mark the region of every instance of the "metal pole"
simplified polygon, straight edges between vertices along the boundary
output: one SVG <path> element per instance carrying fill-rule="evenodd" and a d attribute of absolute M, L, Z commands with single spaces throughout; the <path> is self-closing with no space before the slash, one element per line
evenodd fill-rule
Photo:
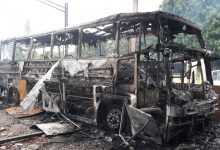
<path fill-rule="evenodd" d="M 138 12 L 138 0 L 133 0 L 133 12 Z"/>
<path fill-rule="evenodd" d="M 138 90 L 139 92 L 138 87 L 138 57 L 136 53 L 135 55 L 135 60 L 134 75 L 135 90 L 135 94 L 137 98 L 138 99 L 139 99 L 139 95 Z M 131 50 L 132 52 L 137 51 L 136 48 L 136 44 L 137 40 L 135 36 L 134 38 L 131 39 Z M 138 12 L 138 0 L 133 0 L 133 12 L 135 12 L 133 13 Z M 139 103 L 137 100 L 137 105 L 139 105 Z"/>
<path fill-rule="evenodd" d="M 65 3 L 65 6 L 62 6 L 53 2 L 49 0 L 43 0 L 45 1 L 41 0 L 36 0 L 40 2 L 41 2 L 41 3 L 53 8 L 60 11 L 64 13 L 64 19 L 65 21 L 64 24 L 66 28 L 68 25 L 68 3 Z"/>
<path fill-rule="evenodd" d="M 66 84 L 64 83 L 62 83 L 62 94 L 63 98 L 62 96 L 63 104 L 63 109 L 64 113 L 68 113 L 66 111 L 66 105 L 67 107 L 66 102 Z M 69 26 L 68 25 L 68 3 L 65 3 L 64 13 L 65 17 L 65 27 Z M 69 55 L 68 54 L 68 46 L 69 45 L 65 44 L 65 56 Z M 64 75 L 64 68 L 62 67 L 63 77 Z"/>
<path fill-rule="evenodd" d="M 65 15 L 65 27 L 69 26 L 68 25 L 68 3 L 65 3 L 65 13 L 64 11 Z"/>
<path fill-rule="evenodd" d="M 65 7 L 64 11 L 65 17 L 65 27 L 69 26 L 68 25 L 68 3 L 65 3 Z M 65 44 L 65 56 L 69 55 L 68 54 L 68 46 L 69 45 Z"/>

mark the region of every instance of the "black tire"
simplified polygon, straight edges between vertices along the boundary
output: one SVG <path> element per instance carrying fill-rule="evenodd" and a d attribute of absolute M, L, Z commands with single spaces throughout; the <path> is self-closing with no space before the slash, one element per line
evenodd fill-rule
<path fill-rule="evenodd" d="M 121 110 L 122 108 L 120 106 L 116 105 L 111 105 L 107 107 L 104 118 L 104 129 L 108 131 L 116 132 L 118 131 L 120 127 L 121 117 L 122 112 Z"/>

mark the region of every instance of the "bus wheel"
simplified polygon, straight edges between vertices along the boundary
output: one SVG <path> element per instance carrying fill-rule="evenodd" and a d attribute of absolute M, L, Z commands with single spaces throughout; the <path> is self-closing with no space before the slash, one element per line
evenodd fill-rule
<path fill-rule="evenodd" d="M 111 131 L 115 131 L 115 132 L 119 130 L 121 118 L 121 113 L 122 115 L 121 108 L 119 106 L 115 105 L 112 105 L 108 107 L 107 108 L 105 116 L 105 127 L 106 129 Z"/>

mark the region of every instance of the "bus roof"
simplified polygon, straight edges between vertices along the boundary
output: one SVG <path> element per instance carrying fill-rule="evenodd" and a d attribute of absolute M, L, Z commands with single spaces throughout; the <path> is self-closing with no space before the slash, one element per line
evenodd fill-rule
<path fill-rule="evenodd" d="M 10 38 L 1 41 L 4 42 L 2 43 L 18 40 L 23 40 L 34 37 L 39 37 L 50 34 L 57 34 L 62 33 L 67 31 L 76 30 L 84 28 L 97 26 L 105 24 L 123 21 L 128 20 L 128 21 L 132 19 L 132 20 L 137 19 L 155 19 L 159 18 L 168 23 L 169 20 L 169 23 L 173 21 L 174 22 L 178 22 L 178 24 L 185 25 L 193 29 L 194 32 L 201 32 L 201 29 L 189 20 L 183 18 L 170 13 L 161 11 L 155 11 L 153 12 L 146 12 L 128 13 L 121 13 L 113 15 L 108 16 L 97 20 L 79 25 L 77 25 L 60 29 L 42 33 L 40 34 L 36 34 L 23 36 Z"/>

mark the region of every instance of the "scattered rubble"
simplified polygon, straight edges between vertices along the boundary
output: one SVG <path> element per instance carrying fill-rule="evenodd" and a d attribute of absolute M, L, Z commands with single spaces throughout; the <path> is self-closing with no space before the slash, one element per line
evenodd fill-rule
<path fill-rule="evenodd" d="M 6 150 L 6 146 L 2 146 L 1 145 L 0 150 Z"/>
<path fill-rule="evenodd" d="M 39 145 L 35 144 L 32 144 L 30 145 L 25 149 L 30 150 L 38 150 L 39 149 Z"/>
<path fill-rule="evenodd" d="M 2 126 L 0 129 L 0 132 L 5 130 L 4 126 L 3 128 Z"/>
<path fill-rule="evenodd" d="M 49 137 L 44 134 L 30 138 L 19 139 L 15 140 L 9 141 L 3 144 L 0 143 L 0 150 L 18 150 L 49 150 L 58 149 L 62 150 L 73 149 L 103 149 L 114 149 L 114 145 L 115 147 L 123 141 L 119 138 L 117 134 L 111 134 L 104 131 L 98 129 L 92 125 L 84 124 L 79 123 L 83 130 L 80 130 L 91 136 L 90 137 L 86 137 L 82 134 L 78 132 L 56 136 Z M 164 146 L 155 145 L 154 143 L 148 143 L 136 140 L 130 141 L 130 145 L 121 147 L 121 149 L 133 149 L 137 150 L 142 149 L 156 150 L 160 149 L 175 150 L 195 150 L 207 150 L 205 149 L 214 150 L 219 149 L 220 145 L 220 122 L 212 121 L 203 131 L 194 133 L 194 135 L 188 139 L 180 140 L 174 143 Z M 53 116 L 52 122 L 59 120 L 56 116 L 45 114 L 40 114 L 40 115 L 27 118 L 23 118 L 18 120 L 12 117 L 3 111 L 1 111 L 0 114 L 1 119 L 0 124 L 4 127 L 4 131 L 2 131 L 6 136 L 0 136 L 0 139 L 12 137 L 18 135 L 24 135 L 24 133 L 33 134 L 37 129 L 29 128 L 31 123 L 40 122 L 43 120 L 51 121 L 51 117 Z M 12 124 L 12 122 L 16 122 L 16 124 Z M 4 120 L 4 122 L 1 121 Z"/>
<path fill-rule="evenodd" d="M 21 143 L 16 143 L 10 148 L 13 150 L 20 150 L 22 148 L 23 144 Z"/>

